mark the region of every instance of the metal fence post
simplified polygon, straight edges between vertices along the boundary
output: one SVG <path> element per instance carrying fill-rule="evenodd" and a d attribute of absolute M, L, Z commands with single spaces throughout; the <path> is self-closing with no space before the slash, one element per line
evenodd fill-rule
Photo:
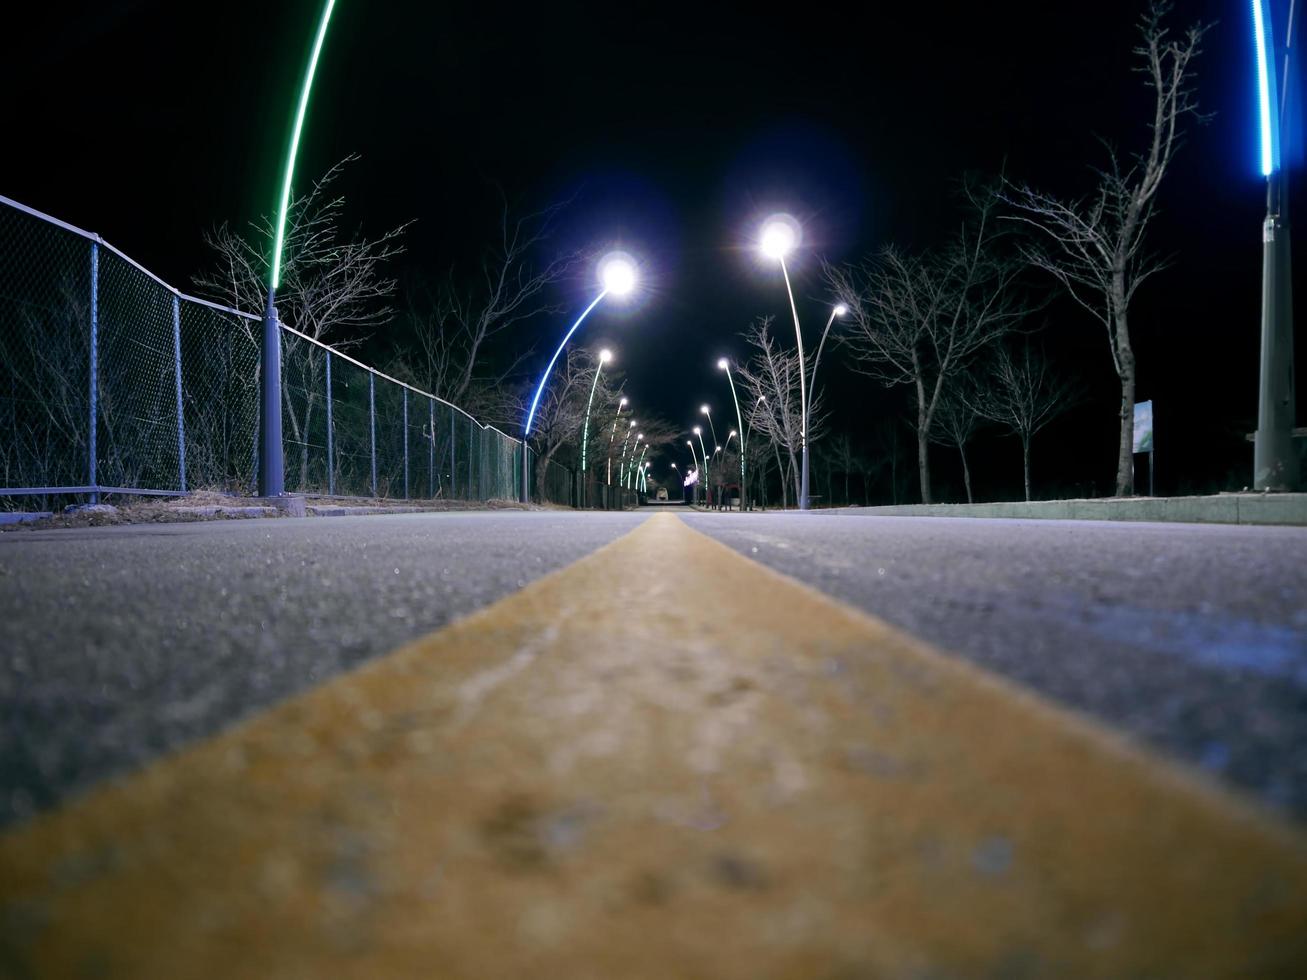
<path fill-rule="evenodd" d="M 436 484 L 434 468 L 434 448 L 435 444 L 434 425 L 434 401 L 429 398 L 429 424 L 428 428 L 429 438 L 429 497 L 434 498 L 436 494 Z"/>
<path fill-rule="evenodd" d="M 451 498 L 456 492 L 456 469 L 455 464 L 456 460 L 455 453 L 456 425 L 455 427 L 456 414 L 451 410 L 450 417 L 451 424 L 450 445 L 450 465 L 451 487 Z"/>
<path fill-rule="evenodd" d="M 88 486 L 92 487 L 91 500 L 92 504 L 99 504 L 100 496 L 97 487 L 98 374 L 98 243 L 93 241 L 91 245 L 91 263 L 89 345 L 89 420 L 88 447 Z"/>
<path fill-rule="evenodd" d="M 375 375 L 369 370 L 369 409 L 370 431 L 371 475 L 371 488 L 373 497 L 377 497 L 377 467 L 376 444 L 375 395 Z"/>
<path fill-rule="evenodd" d="M 332 382 L 331 353 L 329 349 L 326 353 L 325 370 L 325 405 L 326 427 L 327 469 L 327 487 L 329 496 L 334 496 L 334 424 L 332 402 Z"/>
<path fill-rule="evenodd" d="M 468 491 L 470 499 L 474 491 L 473 462 L 473 449 L 474 423 L 471 417 L 469 417 L 469 425 L 468 476 Z"/>
<path fill-rule="evenodd" d="M 281 348 L 280 325 L 271 290 L 263 322 L 262 350 L 259 489 L 260 496 L 269 497 L 284 495 L 284 460 L 282 439 L 281 368 Z"/>
<path fill-rule="evenodd" d="M 178 296 L 174 292 L 172 301 L 173 312 L 174 365 L 178 455 L 179 463 L 179 488 L 183 493 L 187 491 L 186 474 L 186 457 L 182 383 L 180 323 L 180 309 Z"/>
<path fill-rule="evenodd" d="M 408 429 L 409 425 L 408 404 L 408 388 L 402 389 L 403 397 L 404 477 L 405 499 L 409 499 L 409 464 Z"/>

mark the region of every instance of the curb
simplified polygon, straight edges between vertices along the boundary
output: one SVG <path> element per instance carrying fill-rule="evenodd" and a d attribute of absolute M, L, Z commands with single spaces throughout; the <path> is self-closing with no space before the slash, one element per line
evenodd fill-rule
<path fill-rule="evenodd" d="M 917 516 L 967 518 L 996 518 L 1149 522 L 1292 526 L 1307 526 L 1307 493 L 1255 494 L 1249 493 L 1194 497 L 1146 498 L 1114 498 L 970 504 L 921 504 L 825 509 L 818 513 L 858 516 Z"/>

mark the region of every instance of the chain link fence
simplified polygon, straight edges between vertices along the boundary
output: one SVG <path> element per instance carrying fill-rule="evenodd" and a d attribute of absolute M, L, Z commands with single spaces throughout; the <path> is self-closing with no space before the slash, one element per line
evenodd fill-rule
<path fill-rule="evenodd" d="M 0 196 L 0 510 L 35 505 L 44 510 L 68 501 L 114 494 L 182 495 L 201 488 L 249 495 L 257 484 L 262 319 L 181 293 L 94 235 Z M 282 324 L 283 447 L 287 490 L 316 495 L 481 501 L 518 499 L 522 482 L 522 443 L 432 395 L 403 384 Z M 545 503 L 575 505 L 573 472 L 550 460 L 544 479 Z"/>

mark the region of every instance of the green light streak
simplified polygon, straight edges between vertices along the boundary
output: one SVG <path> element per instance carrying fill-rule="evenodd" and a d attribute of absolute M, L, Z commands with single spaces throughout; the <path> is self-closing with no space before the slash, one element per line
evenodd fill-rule
<path fill-rule="evenodd" d="M 335 0 L 326 0 L 322 16 L 312 50 L 299 101 L 293 129 L 279 206 L 272 267 L 271 289 L 275 291 L 280 286 L 281 264 L 285 227 L 294 170 L 300 138 L 305 117 L 312 83 Z"/>

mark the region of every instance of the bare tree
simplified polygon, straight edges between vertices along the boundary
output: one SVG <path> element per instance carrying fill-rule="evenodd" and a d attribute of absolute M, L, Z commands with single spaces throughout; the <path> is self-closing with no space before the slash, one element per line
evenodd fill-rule
<path fill-rule="evenodd" d="M 362 341 L 367 330 L 391 318 L 389 302 L 397 283 L 382 270 L 403 251 L 401 240 L 406 224 L 373 238 L 345 234 L 341 228 L 345 200 L 331 190 L 346 166 L 359 158 L 352 154 L 330 168 L 289 208 L 277 302 L 280 320 L 311 339 L 347 348 Z M 225 223 L 205 234 L 205 241 L 217 254 L 214 268 L 194 278 L 198 293 L 214 301 L 245 312 L 261 313 L 265 301 L 275 226 L 272 218 L 264 216 L 240 233 Z M 317 345 L 290 337 L 283 348 L 283 401 L 291 438 L 300 448 L 300 489 L 307 489 L 310 481 L 310 433 L 316 410 L 325 403 L 325 351 Z M 255 344 L 258 324 L 242 321 L 240 326 Z"/>
<path fill-rule="evenodd" d="M 949 387 L 977 353 L 1016 325 L 1032 309 L 1029 300 L 1015 287 L 1023 264 L 997 247 L 1001 232 L 995 219 L 999 200 L 995 190 L 964 182 L 963 191 L 970 211 L 959 232 L 940 253 L 914 256 L 891 246 L 858 267 L 826 267 L 826 278 L 832 290 L 849 309 L 851 329 L 845 340 L 853 353 L 854 369 L 889 385 L 910 384 L 915 395 L 918 466 L 922 502 L 932 502 L 928 449 L 940 403 Z"/>
<path fill-rule="evenodd" d="M 747 394 L 749 439 L 762 438 L 772 447 L 782 479 L 782 507 L 787 504 L 786 479 L 792 480 L 797 501 L 800 493 L 800 466 L 802 415 L 798 353 L 782 350 L 770 334 L 771 316 L 757 319 L 742 336 L 755 351 L 748 361 L 738 367 L 736 377 Z M 813 398 L 808 415 L 808 439 L 814 442 L 819 436 L 825 420 L 820 398 Z"/>
<path fill-rule="evenodd" d="M 1032 500 L 1030 449 L 1033 436 L 1080 400 L 1080 391 L 1073 383 L 1055 374 L 1046 359 L 1025 342 L 1015 355 L 1006 347 L 1000 348 L 992 366 L 992 384 L 979 393 L 974 402 L 976 408 L 983 416 L 1004 426 L 1019 437 L 1022 447 L 1025 500 Z"/>
<path fill-rule="evenodd" d="M 937 408 L 936 422 L 931 437 L 934 442 L 958 449 L 963 471 L 967 503 L 974 503 L 970 470 L 965 449 L 979 425 L 982 417 L 976 406 L 977 395 L 973 381 L 959 383 L 946 391 Z"/>
<path fill-rule="evenodd" d="M 1145 232 L 1155 213 L 1157 191 L 1182 141 L 1184 121 L 1201 119 L 1193 89 L 1192 59 L 1198 55 L 1207 25 L 1192 25 L 1181 38 L 1173 38 L 1163 23 L 1171 4 L 1153 0 L 1140 22 L 1141 44 L 1133 50 L 1153 96 L 1153 111 L 1148 126 L 1150 137 L 1144 151 L 1125 158 L 1109 145 L 1106 169 L 1096 170 L 1097 188 L 1085 198 L 1066 200 L 1024 185 L 1009 186 L 1005 195 L 1016 211 L 1014 218 L 1036 229 L 1042 243 L 1024 250 L 1029 262 L 1053 275 L 1074 299 L 1106 327 L 1113 364 L 1121 384 L 1116 494 L 1130 494 L 1132 482 L 1133 419 L 1136 367 L 1128 323 L 1129 305 L 1141 283 L 1168 265 L 1167 260 L 1144 249 Z"/>
<path fill-rule="evenodd" d="M 508 201 L 502 199 L 496 243 L 483 254 L 478 271 L 464 286 L 453 269 L 435 289 L 411 301 L 408 318 L 417 340 L 417 351 L 400 354 L 416 384 L 443 398 L 474 411 L 483 409 L 484 394 L 503 385 L 531 353 L 529 348 L 489 369 L 485 355 L 488 347 L 505 332 L 540 315 L 561 313 L 562 307 L 548 298 L 549 288 L 572 273 L 580 257 L 576 252 L 561 253 L 537 265 L 535 257 L 551 234 L 555 220 L 568 201 L 514 218 Z"/>

